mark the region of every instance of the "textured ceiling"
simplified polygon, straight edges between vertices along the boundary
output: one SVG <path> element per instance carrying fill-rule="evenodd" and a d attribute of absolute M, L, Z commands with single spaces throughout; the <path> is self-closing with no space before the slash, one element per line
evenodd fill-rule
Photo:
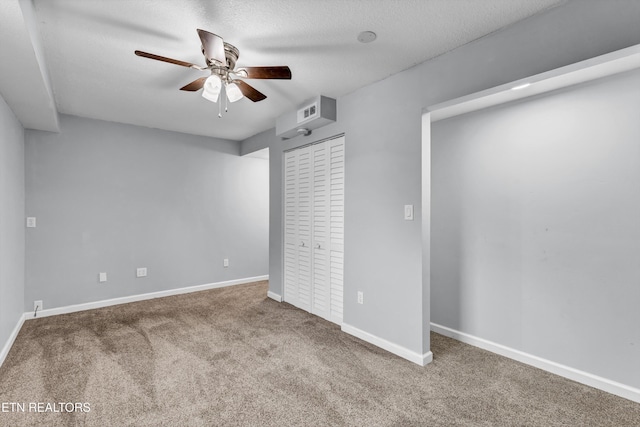
<path fill-rule="evenodd" d="M 336 98 L 483 36 L 561 2 L 557 0 L 256 0 L 251 1 L 229 0 L 34 0 L 38 28 L 57 109 L 62 113 L 202 135 L 241 140 L 275 125 L 275 118 L 318 94 Z M 217 118 L 217 105 L 205 100 L 197 93 L 178 91 L 183 85 L 208 73 L 134 56 L 136 49 L 204 65 L 196 28 L 202 28 L 217 34 L 241 50 L 237 66 L 288 65 L 294 74 L 291 81 L 250 80 L 251 84 L 269 97 L 258 104 L 244 99 L 231 105 L 222 119 Z M 376 31 L 378 39 L 370 44 L 360 44 L 355 37 L 362 30 Z"/>

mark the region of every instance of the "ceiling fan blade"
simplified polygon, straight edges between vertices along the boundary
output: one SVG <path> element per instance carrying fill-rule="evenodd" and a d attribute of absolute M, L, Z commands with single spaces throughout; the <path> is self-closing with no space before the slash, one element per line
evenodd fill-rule
<path fill-rule="evenodd" d="M 157 60 L 174 64 L 190 68 L 193 68 L 202 70 L 204 68 L 195 64 L 170 58 L 157 55 L 137 50 L 134 53 L 138 56 L 147 58 Z"/>
<path fill-rule="evenodd" d="M 187 91 L 197 91 L 203 88 L 205 82 L 208 77 L 202 77 L 180 88 L 180 90 Z"/>
<path fill-rule="evenodd" d="M 226 66 L 226 57 L 224 47 L 224 42 L 222 38 L 217 35 L 201 29 L 197 29 L 197 31 L 202 43 L 202 47 L 206 58 L 210 61 L 214 61 L 219 63 Z"/>
<path fill-rule="evenodd" d="M 257 90 L 245 82 L 240 80 L 234 80 L 234 84 L 235 82 L 244 96 L 254 102 L 258 102 L 267 98 L 267 96 Z"/>
<path fill-rule="evenodd" d="M 264 67 L 244 67 L 237 70 L 236 73 L 243 74 L 242 71 L 246 72 L 246 78 L 255 79 L 291 79 L 292 77 L 291 71 L 288 66 L 266 66 Z"/>

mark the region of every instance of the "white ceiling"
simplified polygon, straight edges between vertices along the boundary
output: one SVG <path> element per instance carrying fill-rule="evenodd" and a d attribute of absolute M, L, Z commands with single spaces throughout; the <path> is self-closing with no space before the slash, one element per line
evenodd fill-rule
<path fill-rule="evenodd" d="M 41 111 L 49 78 L 57 111 L 61 113 L 214 137 L 241 140 L 274 126 L 276 117 L 295 108 L 306 100 L 320 94 L 336 98 L 443 53 L 558 4 L 564 0 L 263 0 L 34 0 L 36 28 L 30 28 L 27 19 L 18 26 L 19 43 L 3 37 L 0 54 L 14 61 L 1 70 L 0 92 L 26 127 L 50 130 L 51 112 Z M 231 106 L 222 119 L 217 118 L 218 105 L 205 100 L 197 93 L 179 91 L 181 86 L 207 73 L 135 56 L 136 49 L 204 65 L 196 27 L 216 33 L 241 50 L 237 66 L 288 65 L 294 74 L 291 81 L 249 80 L 250 84 L 269 97 L 256 104 L 244 98 Z M 20 3 L 24 12 L 28 0 L 2 0 L 3 6 L 13 13 L 0 14 L 0 36 L 10 37 L 16 24 L 15 4 Z M 26 85 L 42 86 L 37 95 L 16 99 L 15 87 Z M 378 39 L 370 44 L 360 44 L 355 37 L 363 30 L 376 31 Z M 32 70 L 35 61 L 42 72 L 25 78 L 25 67 Z M 32 49 L 25 48 L 25 28 L 32 42 Z M 40 43 L 45 57 L 37 58 Z"/>

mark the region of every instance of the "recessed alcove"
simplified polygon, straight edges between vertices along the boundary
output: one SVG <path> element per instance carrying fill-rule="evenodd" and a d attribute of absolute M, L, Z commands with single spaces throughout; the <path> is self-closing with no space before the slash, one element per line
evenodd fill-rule
<path fill-rule="evenodd" d="M 640 255 L 640 167 L 640 45 L 631 47 L 431 106 L 423 113 L 422 172 L 423 221 L 423 287 L 431 296 L 431 330 L 633 400 L 640 399 L 640 375 L 634 367 L 640 357 L 638 328 L 640 316 L 634 308 L 640 298 L 636 287 L 640 277 L 637 260 Z"/>

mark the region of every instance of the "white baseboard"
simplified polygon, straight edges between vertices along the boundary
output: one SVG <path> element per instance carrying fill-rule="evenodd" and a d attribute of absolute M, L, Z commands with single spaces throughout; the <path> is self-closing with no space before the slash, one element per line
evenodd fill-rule
<path fill-rule="evenodd" d="M 26 317 L 23 313 L 18 319 L 17 323 L 5 344 L 2 349 L 0 353 L 0 367 L 3 364 L 16 338 L 20 331 L 22 326 L 24 323 Z"/>
<path fill-rule="evenodd" d="M 496 343 L 462 332 L 437 324 L 431 322 L 431 330 L 435 332 L 457 340 L 483 349 L 518 361 L 575 381 L 636 402 L 640 403 L 640 389 L 636 388 L 620 383 L 542 358 Z"/>
<path fill-rule="evenodd" d="M 266 280 L 269 280 L 267 275 L 253 277 L 226 281 L 168 290 L 122 297 L 73 305 L 42 310 L 37 312 L 37 318 L 70 313 L 87 310 L 122 304 L 188 293 L 249 283 Z M 24 313 L 28 320 L 33 319 L 33 312 Z"/>
<path fill-rule="evenodd" d="M 282 296 L 271 291 L 268 291 L 267 294 L 268 297 L 278 302 L 283 302 L 283 298 Z"/>
<path fill-rule="evenodd" d="M 341 328 L 343 332 L 347 333 L 363 340 L 403 358 L 419 365 L 424 366 L 433 360 L 433 356 L 431 352 L 420 354 L 369 333 L 361 330 L 355 327 L 345 323 L 343 323 Z"/>

